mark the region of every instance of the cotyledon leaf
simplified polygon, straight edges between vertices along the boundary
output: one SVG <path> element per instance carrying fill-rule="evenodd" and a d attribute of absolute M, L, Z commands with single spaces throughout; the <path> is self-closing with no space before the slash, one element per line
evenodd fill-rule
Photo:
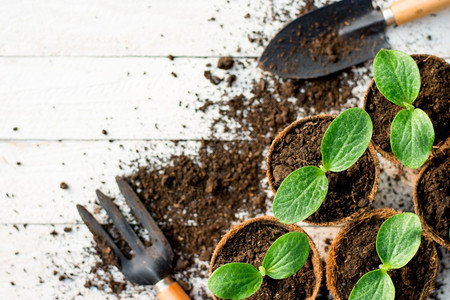
<path fill-rule="evenodd" d="M 397 269 L 406 265 L 415 255 L 420 245 L 422 229 L 419 217 L 413 213 L 400 213 L 389 218 L 383 223 L 378 232 L 376 242 L 376 250 L 385 268 L 390 269 Z"/>
<path fill-rule="evenodd" d="M 262 283 L 263 278 L 260 272 L 252 265 L 244 263 L 229 263 L 218 268 L 211 276 L 208 281 L 208 287 L 211 292 L 218 297 L 226 299 L 243 299 L 252 295 L 258 290 Z"/>
<path fill-rule="evenodd" d="M 360 278 L 352 290 L 348 300 L 394 300 L 395 296 L 395 288 L 392 281 L 390 277 L 385 270 L 379 269 L 367 273 Z"/>
<path fill-rule="evenodd" d="M 381 49 L 375 57 L 373 65 L 374 80 L 378 89 L 385 98 L 397 105 L 405 107 L 408 106 L 404 103 L 411 105 L 418 95 L 420 90 L 421 82 L 420 73 L 417 65 L 412 57 L 402 51 Z"/>
<path fill-rule="evenodd" d="M 281 236 L 271 245 L 264 258 L 262 266 L 268 276 L 274 279 L 284 279 L 296 273 L 305 263 L 308 257 L 310 249 L 309 245 L 309 241 L 306 235 L 300 232 L 291 232 Z"/>
<path fill-rule="evenodd" d="M 315 212 L 319 208 L 326 196 L 328 189 L 328 181 L 324 171 L 319 168 L 312 166 L 306 166 L 295 171 L 286 177 L 278 189 L 275 196 L 273 206 L 273 211 L 275 216 L 280 222 L 288 224 L 296 223 L 305 219 Z"/>
<path fill-rule="evenodd" d="M 392 123 L 391 128 L 390 142 L 393 153 L 403 165 L 413 169 L 416 169 L 423 165 L 428 158 L 431 152 L 435 137 L 433 125 L 430 119 L 426 113 L 420 109 L 417 108 L 411 111 L 406 109 L 402 110 L 397 114 Z"/>
<path fill-rule="evenodd" d="M 338 172 L 346 170 L 350 167 L 363 155 L 367 148 L 371 139 L 373 126 L 370 117 L 367 112 L 359 108 L 350 108 L 341 113 L 329 126 L 323 137 L 321 145 L 322 159 L 324 168 L 328 171 Z"/>

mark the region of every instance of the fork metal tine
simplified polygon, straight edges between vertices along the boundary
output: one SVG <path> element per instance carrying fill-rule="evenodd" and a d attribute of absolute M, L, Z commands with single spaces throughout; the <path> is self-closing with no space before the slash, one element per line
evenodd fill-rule
<path fill-rule="evenodd" d="M 99 200 L 101 205 L 106 211 L 111 220 L 123 237 L 130 247 L 136 252 L 141 252 L 145 250 L 143 244 L 124 217 L 118 208 L 113 202 L 111 198 L 108 197 L 98 190 L 96 190 L 97 196 Z"/>
<path fill-rule="evenodd" d="M 139 198 L 129 184 L 123 179 L 119 177 L 116 177 L 117 184 L 127 203 L 131 208 L 134 214 L 137 219 L 148 231 L 152 239 L 153 244 L 158 252 L 162 252 L 164 256 L 172 261 L 173 256 L 173 252 L 172 248 L 167 239 L 161 230 Z M 159 249 L 162 247 L 164 249 Z"/>
<path fill-rule="evenodd" d="M 111 248 L 119 259 L 122 266 L 126 259 L 111 237 L 107 232 L 98 222 L 86 208 L 81 205 L 77 205 L 77 209 L 83 221 L 87 226 L 93 235 L 96 235 L 104 239 L 109 247 Z"/>

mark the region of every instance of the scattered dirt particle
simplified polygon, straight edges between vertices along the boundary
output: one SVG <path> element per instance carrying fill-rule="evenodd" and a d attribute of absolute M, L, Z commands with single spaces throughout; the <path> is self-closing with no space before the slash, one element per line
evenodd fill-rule
<path fill-rule="evenodd" d="M 67 183 L 63 182 L 60 183 L 60 188 L 63 189 L 68 189 L 69 187 Z"/>
<path fill-rule="evenodd" d="M 233 75 L 229 75 L 226 80 L 228 88 L 229 87 L 231 87 L 236 80 L 237 78 L 237 76 L 232 74 Z"/>
<path fill-rule="evenodd" d="M 234 61 L 232 57 L 228 56 L 224 57 L 220 57 L 217 64 L 217 67 L 221 69 L 227 70 L 232 68 L 234 64 Z"/>

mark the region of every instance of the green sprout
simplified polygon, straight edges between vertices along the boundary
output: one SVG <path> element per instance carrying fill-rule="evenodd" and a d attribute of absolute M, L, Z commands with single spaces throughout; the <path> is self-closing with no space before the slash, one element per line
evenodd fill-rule
<path fill-rule="evenodd" d="M 395 104 L 405 108 L 398 113 L 394 119 L 391 126 L 390 142 L 393 153 L 402 164 L 412 169 L 416 169 L 423 165 L 428 158 L 431 152 L 435 137 L 434 130 L 431 120 L 425 112 L 419 108 L 415 108 L 412 104 L 419 94 L 421 83 L 420 73 L 417 65 L 412 57 L 401 51 L 381 49 L 375 57 L 373 65 L 374 79 L 377 87 L 381 94 L 390 101 Z"/>
<path fill-rule="evenodd" d="M 208 288 L 215 296 L 226 299 L 242 299 L 250 296 L 256 292 L 260 287 L 264 276 L 266 275 L 274 279 L 284 279 L 296 273 L 305 263 L 308 257 L 310 249 L 308 238 L 304 233 L 298 232 L 290 232 L 279 237 L 269 248 L 264 258 L 262 265 L 257 269 L 252 265 L 245 263 L 229 263 L 222 266 L 215 270 L 208 281 Z"/>
<path fill-rule="evenodd" d="M 274 199 L 273 207 L 274 215 L 280 222 L 288 224 L 300 222 L 314 213 L 320 206 L 323 202 L 328 192 L 328 180 L 326 176 L 326 172 L 340 172 L 349 168 L 363 155 L 367 148 L 371 139 L 372 133 L 372 123 L 369 115 L 363 110 L 359 108 L 350 108 L 340 114 L 329 126 L 323 137 L 321 144 L 322 162 L 324 164 L 318 167 L 314 166 L 306 166 L 296 170 L 286 177 L 278 189 Z"/>
<path fill-rule="evenodd" d="M 368 272 L 360 278 L 352 290 L 350 295 L 349 300 L 394 300 L 395 296 L 395 288 L 391 279 L 387 272 L 393 269 L 398 269 L 405 266 L 414 256 L 420 247 L 422 230 L 420 220 L 417 215 L 410 213 L 402 213 L 390 217 L 383 223 L 378 232 L 376 240 L 376 250 L 382 263 L 379 269 Z"/>

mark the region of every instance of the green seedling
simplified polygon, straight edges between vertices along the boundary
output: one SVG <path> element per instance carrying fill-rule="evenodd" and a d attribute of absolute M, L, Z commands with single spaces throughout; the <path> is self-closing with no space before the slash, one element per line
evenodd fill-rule
<path fill-rule="evenodd" d="M 232 263 L 226 264 L 218 268 L 211 276 L 208 281 L 208 289 L 216 296 L 225 299 L 242 299 L 250 296 L 256 292 L 260 287 L 264 276 L 266 275 L 274 279 L 284 279 L 292 275 L 302 268 L 308 257 L 310 249 L 308 238 L 304 233 L 298 232 L 290 232 L 278 238 L 270 247 L 266 253 L 262 265 L 257 269 L 252 265 L 245 263 Z"/>
<path fill-rule="evenodd" d="M 422 229 L 418 216 L 412 213 L 400 213 L 389 218 L 383 223 L 378 232 L 376 242 L 376 250 L 382 263 L 380 269 L 374 270 L 367 273 L 360 278 L 354 287 L 350 295 L 349 300 L 394 300 L 395 296 L 395 288 L 391 279 L 387 272 L 393 269 L 398 269 L 406 265 L 415 255 L 420 245 Z"/>
<path fill-rule="evenodd" d="M 374 79 L 377 87 L 383 96 L 393 103 L 405 108 L 398 113 L 394 119 L 391 126 L 390 142 L 393 153 L 402 164 L 412 169 L 416 169 L 423 165 L 429 156 L 431 152 L 435 137 L 434 130 L 431 120 L 423 110 L 416 108 L 412 104 L 419 94 L 421 83 L 420 73 L 417 65 L 412 57 L 398 50 L 391 50 L 381 49 L 375 57 L 373 65 Z"/>
<path fill-rule="evenodd" d="M 318 167 L 314 166 L 306 166 L 296 170 L 286 177 L 278 189 L 274 199 L 273 207 L 274 215 L 280 222 L 289 224 L 299 222 L 305 219 L 311 215 L 319 208 L 326 196 L 328 191 L 328 180 L 326 176 L 326 172 L 340 172 L 349 168 L 363 155 L 367 148 L 371 139 L 372 133 L 372 123 L 368 114 L 363 110 L 359 108 L 350 108 L 340 114 L 329 126 L 323 137 L 321 144 L 322 162 L 324 164 Z"/>

